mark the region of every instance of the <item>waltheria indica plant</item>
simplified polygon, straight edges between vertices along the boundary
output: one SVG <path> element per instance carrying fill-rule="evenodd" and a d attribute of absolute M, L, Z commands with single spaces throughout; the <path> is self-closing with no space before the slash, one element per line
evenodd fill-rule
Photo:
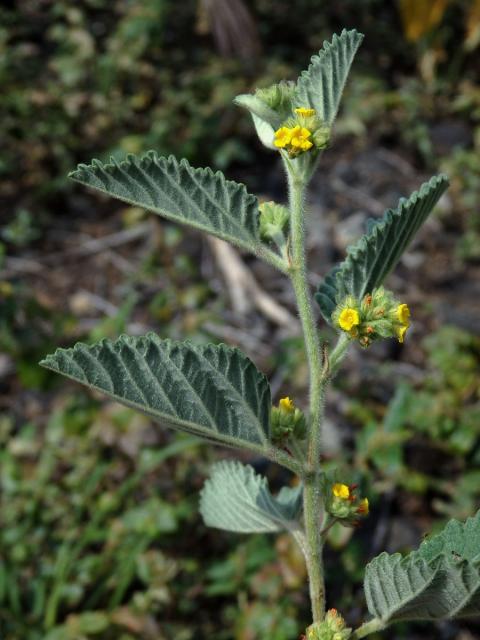
<path fill-rule="evenodd" d="M 249 111 L 262 144 L 280 155 L 288 179 L 289 205 L 262 204 L 241 185 L 228 180 L 219 172 L 192 168 L 186 160 L 158 157 L 155 152 L 108 164 L 81 165 L 70 175 L 76 181 L 172 220 L 200 229 L 252 252 L 291 279 L 302 325 L 310 375 L 309 407 L 304 413 L 288 396 L 273 406 L 267 379 L 241 351 L 221 344 L 198 345 L 159 339 L 153 332 L 143 337 L 124 336 L 92 345 L 80 344 L 48 356 L 41 364 L 144 413 L 161 424 L 205 438 L 209 442 L 251 451 L 287 468 L 299 477 L 298 485 L 283 488 L 275 498 L 269 491 L 267 480 L 239 462 L 225 461 L 215 465 L 201 495 L 201 512 L 207 526 L 243 533 L 289 531 L 302 549 L 307 564 L 313 621 L 305 633 L 307 640 L 341 640 L 365 637 L 398 621 L 468 617 L 480 614 L 480 512 L 464 524 L 452 520 L 441 533 L 426 539 L 418 549 L 407 555 L 381 553 L 366 566 L 364 588 L 370 618 L 354 631 L 347 627 L 343 617 L 334 608 L 326 612 L 322 552 L 327 532 L 335 522 L 351 528 L 368 516 L 369 504 L 346 479 L 321 471 L 322 424 L 326 390 L 351 345 L 366 348 L 374 341 L 391 337 L 403 343 L 410 321 L 410 308 L 382 285 L 445 190 L 449 181 L 442 175 L 434 177 L 378 220 L 370 221 L 366 234 L 350 248 L 344 261 L 327 274 L 314 297 L 324 319 L 339 335 L 333 349 L 320 342 L 312 295 L 308 286 L 305 250 L 306 189 L 327 145 L 349 68 L 363 36 L 353 29 L 332 38 L 295 82 L 284 82 L 237 98 L 236 103 Z"/>

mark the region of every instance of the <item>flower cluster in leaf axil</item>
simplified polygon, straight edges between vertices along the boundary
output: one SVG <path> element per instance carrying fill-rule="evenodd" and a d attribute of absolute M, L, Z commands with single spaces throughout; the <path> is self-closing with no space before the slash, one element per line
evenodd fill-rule
<path fill-rule="evenodd" d="M 258 98 L 265 104 L 273 110 L 279 113 L 289 112 L 291 109 L 291 105 L 295 92 L 295 83 L 291 81 L 282 81 L 265 88 L 256 90 L 255 95 Z"/>
<path fill-rule="evenodd" d="M 285 207 L 274 202 L 264 202 L 259 205 L 259 232 L 262 239 L 273 240 L 279 243 L 279 240 L 284 240 L 284 228 L 288 225 L 290 214 L 289 210 Z"/>
<path fill-rule="evenodd" d="M 286 120 L 280 128 L 275 131 L 274 144 L 277 148 L 287 151 L 289 156 L 293 158 L 313 148 L 319 150 L 327 147 L 330 137 L 330 129 L 323 124 L 321 120 L 317 117 L 315 109 L 304 107 L 299 107 L 294 109 L 295 116 Z"/>
<path fill-rule="evenodd" d="M 361 346 L 368 347 L 373 341 L 382 338 L 396 337 L 402 343 L 410 323 L 410 311 L 407 304 L 398 302 L 391 293 L 380 286 L 370 294 L 366 294 L 360 302 L 352 296 L 345 297 L 337 306 L 332 316 L 333 324 L 346 333 L 353 339 L 358 339 Z"/>
<path fill-rule="evenodd" d="M 354 492 L 358 485 L 349 485 L 342 483 L 328 480 L 324 482 L 323 490 L 325 499 L 325 508 L 326 512 L 339 521 L 345 526 L 358 526 L 360 518 L 368 516 L 369 512 L 369 503 L 368 498 L 359 498 Z"/>
<path fill-rule="evenodd" d="M 352 629 L 347 627 L 344 619 L 336 609 L 331 609 L 326 612 L 324 620 L 309 627 L 306 632 L 306 640 L 348 640 L 352 633 Z"/>
<path fill-rule="evenodd" d="M 270 421 L 271 427 L 272 441 L 277 444 L 284 444 L 291 438 L 302 440 L 306 434 L 306 420 L 304 414 L 300 409 L 296 408 L 293 402 L 288 396 L 280 400 L 278 407 L 272 407 Z"/>

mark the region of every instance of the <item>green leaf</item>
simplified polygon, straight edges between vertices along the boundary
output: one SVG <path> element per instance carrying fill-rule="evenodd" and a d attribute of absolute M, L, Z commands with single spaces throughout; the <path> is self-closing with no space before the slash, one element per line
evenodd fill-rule
<path fill-rule="evenodd" d="M 288 104 L 277 110 L 272 109 L 262 100 L 258 96 L 250 94 L 240 94 L 234 99 L 234 103 L 250 112 L 258 136 L 263 145 L 272 150 L 277 150 L 273 142 L 274 138 L 274 132 L 291 113 L 291 105 L 288 100 Z"/>
<path fill-rule="evenodd" d="M 210 477 L 206 482 L 201 494 L 200 511 L 207 526 L 240 533 L 273 532 L 299 528 L 296 519 L 302 504 L 302 485 L 293 488 L 283 487 L 275 499 L 270 492 L 266 478 L 257 474 L 251 466 L 246 466 L 236 461 L 223 461 L 213 466 Z"/>
<path fill-rule="evenodd" d="M 351 65 L 357 50 L 363 39 L 363 35 L 355 30 L 343 30 L 340 36 L 334 35 L 331 42 L 325 42 L 318 54 L 313 56 L 308 69 L 302 72 L 297 82 L 295 100 L 297 106 L 315 108 L 319 117 L 329 126 L 333 124 Z"/>
<path fill-rule="evenodd" d="M 447 176 L 440 175 L 432 178 L 407 199 L 402 198 L 395 209 L 388 209 L 380 220 L 369 221 L 367 234 L 360 238 L 356 244 L 348 248 L 346 259 L 330 271 L 315 296 L 324 317 L 329 322 L 336 305 L 348 295 L 360 299 L 375 288 L 380 286 L 396 265 L 417 232 L 437 203 L 448 186 Z"/>
<path fill-rule="evenodd" d="M 364 586 L 369 612 L 386 626 L 400 620 L 439 620 L 449 618 L 463 618 L 480 614 L 480 513 L 464 522 L 450 521 L 441 533 L 423 542 L 419 549 L 404 557 L 399 554 L 390 555 L 385 552 L 372 560 L 366 568 Z"/>
<path fill-rule="evenodd" d="M 179 162 L 172 156 L 168 158 L 161 157 L 151 151 L 141 157 L 130 155 L 122 162 L 111 160 L 110 164 L 104 164 L 98 160 L 93 160 L 91 165 L 82 164 L 68 176 L 77 181 L 128 203 L 147 209 L 175 222 L 186 224 L 219 237 L 254 253 L 261 246 L 258 236 L 258 202 L 255 196 L 248 193 L 244 185 L 227 180 L 221 172 L 214 173 L 210 168 L 194 169 L 184 159 Z"/>
<path fill-rule="evenodd" d="M 163 425 L 199 436 L 217 443 L 263 452 L 269 447 L 269 417 L 271 406 L 270 389 L 266 378 L 240 350 L 222 345 L 196 345 L 159 339 L 154 333 L 141 337 L 122 336 L 113 342 L 107 339 L 91 346 L 80 343 L 69 349 L 59 349 L 39 364 L 103 393 L 125 405 L 138 409 Z"/>
<path fill-rule="evenodd" d="M 442 555 L 449 557 L 463 559 L 476 564 L 480 564 L 480 510 L 475 516 L 468 519 L 463 523 L 456 520 L 449 521 L 443 531 L 437 535 L 425 539 L 419 548 L 418 552 L 426 561 L 431 563 Z"/>
<path fill-rule="evenodd" d="M 271 108 L 262 100 L 256 96 L 251 94 L 240 94 L 234 98 L 234 104 L 248 110 L 252 115 L 269 124 L 276 129 L 288 115 L 290 110 L 278 112 Z"/>
<path fill-rule="evenodd" d="M 388 623 L 405 619 L 419 619 L 418 612 L 423 612 L 430 599 L 429 591 L 438 574 L 438 568 L 429 566 L 423 559 L 409 556 L 404 558 L 399 554 L 390 555 L 386 553 L 382 553 L 371 561 L 366 568 L 364 588 L 368 609 L 374 617 Z"/>

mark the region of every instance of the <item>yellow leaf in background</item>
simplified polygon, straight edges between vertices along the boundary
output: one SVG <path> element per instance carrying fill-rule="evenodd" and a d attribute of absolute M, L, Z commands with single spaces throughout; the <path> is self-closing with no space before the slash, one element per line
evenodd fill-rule
<path fill-rule="evenodd" d="M 473 0 L 469 11 L 467 15 L 466 26 L 466 31 L 465 48 L 470 51 L 474 50 L 480 43 L 480 0 Z"/>
<path fill-rule="evenodd" d="M 421 37 L 430 31 L 441 22 L 449 2 L 449 0 L 399 0 L 399 8 L 405 37 L 409 41 L 414 42 L 418 41 Z"/>

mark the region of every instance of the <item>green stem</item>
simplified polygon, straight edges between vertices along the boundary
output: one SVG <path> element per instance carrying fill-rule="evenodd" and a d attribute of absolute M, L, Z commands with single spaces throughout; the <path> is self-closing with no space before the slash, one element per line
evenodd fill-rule
<path fill-rule="evenodd" d="M 385 625 L 378 619 L 374 618 L 374 619 L 361 625 L 356 631 L 351 635 L 350 640 L 359 640 L 371 634 L 384 629 Z"/>
<path fill-rule="evenodd" d="M 345 333 L 342 333 L 338 339 L 337 343 L 334 348 L 330 354 L 329 361 L 330 367 L 329 372 L 330 378 L 333 378 L 337 372 L 343 359 L 347 353 L 351 340 Z"/>
<path fill-rule="evenodd" d="M 324 380 L 322 374 L 322 360 L 319 340 L 307 278 L 307 271 L 305 249 L 304 200 L 305 181 L 298 175 L 294 175 L 287 163 L 287 170 L 289 179 L 291 247 L 290 276 L 294 289 L 303 330 L 310 375 L 309 411 L 310 419 L 304 481 L 304 514 L 307 549 L 307 558 L 313 619 L 314 623 L 322 620 L 325 612 L 325 593 L 322 558 L 322 539 L 320 533 L 320 515 L 322 511 L 322 498 L 319 484 L 320 476 L 319 472 L 321 427 L 323 415 Z"/>

